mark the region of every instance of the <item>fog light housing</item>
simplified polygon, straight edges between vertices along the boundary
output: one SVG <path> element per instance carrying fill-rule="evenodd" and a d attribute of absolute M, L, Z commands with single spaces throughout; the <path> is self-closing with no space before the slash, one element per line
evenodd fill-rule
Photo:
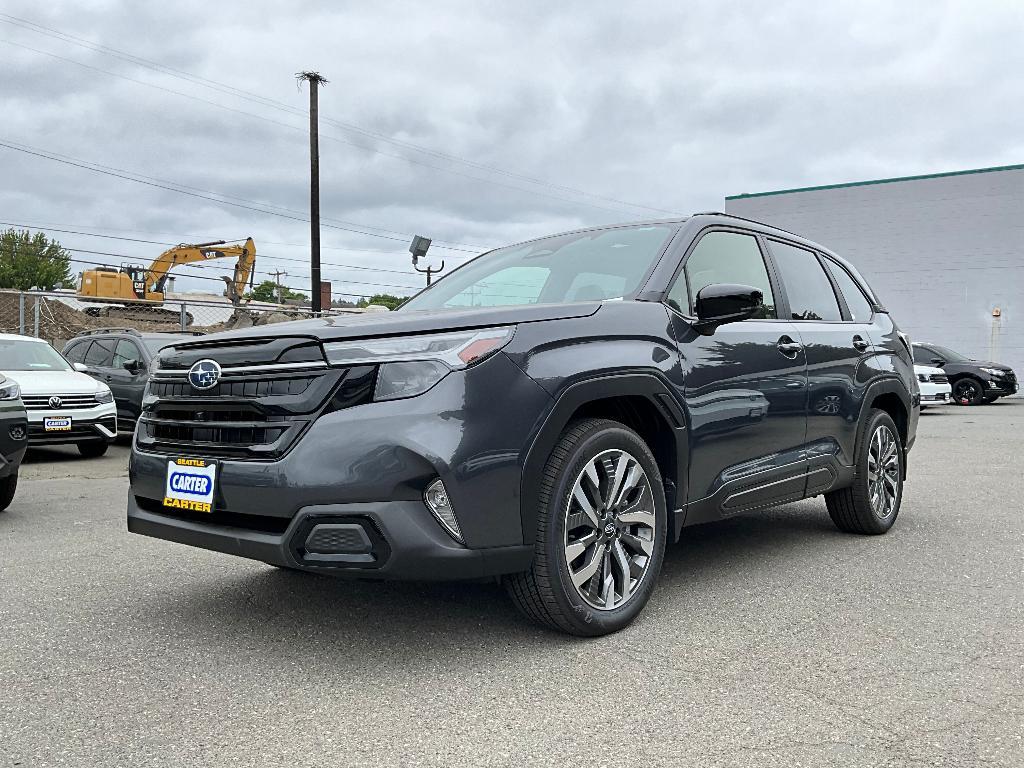
<path fill-rule="evenodd" d="M 445 488 L 441 480 L 437 479 L 428 486 L 424 493 L 424 502 L 437 520 L 449 535 L 459 543 L 464 543 L 463 537 Z"/>

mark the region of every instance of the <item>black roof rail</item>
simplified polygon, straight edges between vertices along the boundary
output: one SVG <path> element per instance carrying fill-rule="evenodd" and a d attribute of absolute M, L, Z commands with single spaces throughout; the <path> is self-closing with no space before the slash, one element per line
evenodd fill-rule
<path fill-rule="evenodd" d="M 770 223 L 752 219 L 721 211 L 701 211 L 692 215 L 717 215 L 749 222 L 772 228 L 800 238 L 806 240 L 807 238 L 799 234 Z"/>

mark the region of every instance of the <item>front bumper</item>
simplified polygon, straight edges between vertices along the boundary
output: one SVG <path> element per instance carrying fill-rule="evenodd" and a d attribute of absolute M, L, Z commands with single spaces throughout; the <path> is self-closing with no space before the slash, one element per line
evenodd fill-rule
<path fill-rule="evenodd" d="M 117 412 L 115 403 L 103 403 L 90 408 L 50 410 L 28 410 L 29 444 L 35 446 L 70 444 L 98 440 L 113 441 L 117 434 Z M 47 430 L 45 426 L 46 419 L 68 416 L 71 420 L 71 428 L 67 430 Z"/>
<path fill-rule="evenodd" d="M 133 496 L 128 503 L 128 531 L 140 534 L 261 561 L 274 565 L 343 577 L 388 580 L 446 580 L 475 579 L 528 570 L 533 553 L 532 546 L 518 545 L 468 550 L 448 537 L 419 502 L 389 502 L 317 505 L 300 508 L 282 533 L 269 532 L 174 517 L 141 508 Z M 363 527 L 372 543 L 368 551 L 339 556 L 332 560 L 307 552 L 304 546 L 315 525 L 338 524 Z"/>
<path fill-rule="evenodd" d="M 0 479 L 4 479 L 17 472 L 19 466 L 25 454 L 27 447 L 27 423 L 22 411 L 13 413 L 8 411 L 0 413 Z"/>
<path fill-rule="evenodd" d="M 285 454 L 274 461 L 203 456 L 201 449 L 172 455 L 143 448 L 137 434 L 129 464 L 128 530 L 289 567 L 363 578 L 414 579 L 464 579 L 525 570 L 529 565 L 533 546 L 524 547 L 520 501 L 523 457 L 551 403 L 550 395 L 501 353 L 470 370 L 453 372 L 426 394 L 409 399 L 363 404 L 325 413 L 311 423 Z M 302 556 L 306 520 L 340 520 L 346 526 L 351 517 L 375 543 L 372 562 L 338 559 L 331 563 Z M 212 513 L 188 512 L 162 507 L 169 462 L 176 458 L 206 459 L 217 464 Z M 424 489 L 438 477 L 443 481 L 466 545 L 451 539 L 423 502 Z M 498 392 L 517 409 L 503 408 L 496 398 Z"/>
<path fill-rule="evenodd" d="M 1010 379 L 999 377 L 990 377 L 986 382 L 986 389 L 985 393 L 987 396 L 996 395 L 1003 397 L 1012 395 L 1018 393 L 1019 385 L 1016 378 Z"/>
<path fill-rule="evenodd" d="M 921 406 L 940 405 L 951 403 L 951 385 L 947 383 L 919 382 Z"/>

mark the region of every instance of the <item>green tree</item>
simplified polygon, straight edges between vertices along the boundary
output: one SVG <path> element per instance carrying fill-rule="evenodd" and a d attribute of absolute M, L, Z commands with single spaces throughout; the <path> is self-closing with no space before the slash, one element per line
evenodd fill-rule
<path fill-rule="evenodd" d="M 52 290 L 62 284 L 71 283 L 70 264 L 70 255 L 58 242 L 49 240 L 42 232 L 31 233 L 27 230 L 16 230 L 12 228 L 0 233 L 0 288 L 27 290 L 34 288 Z"/>
<path fill-rule="evenodd" d="M 270 280 L 266 280 L 255 286 L 249 297 L 253 300 L 274 303 L 278 303 L 277 286 L 275 282 Z M 307 299 L 306 295 L 292 290 L 286 287 L 282 287 L 283 300 L 293 299 L 302 300 Z"/>
<path fill-rule="evenodd" d="M 361 299 L 356 305 L 362 309 L 371 304 L 384 306 L 393 311 L 404 303 L 408 297 L 401 297 L 389 294 L 378 294 L 366 299 Z"/>

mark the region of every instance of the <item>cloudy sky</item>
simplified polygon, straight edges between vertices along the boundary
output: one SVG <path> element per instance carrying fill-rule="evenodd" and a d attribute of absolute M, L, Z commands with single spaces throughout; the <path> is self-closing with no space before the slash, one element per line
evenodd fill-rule
<path fill-rule="evenodd" d="M 435 238 L 434 260 L 456 265 L 479 249 L 578 226 L 721 208 L 726 194 L 1023 162 L 1024 2 L 727 2 L 420 2 L 326 3 L 194 2 L 156 3 L 6 1 L 0 10 L 0 145 L 0 222 L 45 228 L 83 259 L 149 261 L 168 243 L 253 235 L 259 247 L 258 280 L 282 268 L 286 285 L 308 286 L 308 97 L 293 78 L 299 70 L 319 70 L 330 82 L 321 93 L 323 260 L 337 296 L 412 292 L 423 279 L 410 271 L 407 243 L 413 232 Z M 180 289 L 214 288 L 208 268 L 177 284 Z"/>

